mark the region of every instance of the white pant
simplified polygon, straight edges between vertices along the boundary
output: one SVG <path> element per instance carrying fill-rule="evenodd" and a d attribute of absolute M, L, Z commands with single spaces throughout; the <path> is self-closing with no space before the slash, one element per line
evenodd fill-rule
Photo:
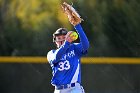
<path fill-rule="evenodd" d="M 55 89 L 54 93 L 85 93 L 83 87 L 78 83 L 76 83 L 75 87 L 68 88 L 59 90 Z"/>

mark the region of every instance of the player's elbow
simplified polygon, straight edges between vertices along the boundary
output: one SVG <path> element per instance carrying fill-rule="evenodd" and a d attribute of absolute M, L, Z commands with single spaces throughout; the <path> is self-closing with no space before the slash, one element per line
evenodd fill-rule
<path fill-rule="evenodd" d="M 84 43 L 84 50 L 88 50 L 88 49 L 90 45 L 88 40 L 85 45 Z"/>

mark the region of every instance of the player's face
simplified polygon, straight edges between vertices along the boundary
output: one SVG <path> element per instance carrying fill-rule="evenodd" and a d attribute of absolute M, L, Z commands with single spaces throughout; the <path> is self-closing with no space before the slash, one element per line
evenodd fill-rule
<path fill-rule="evenodd" d="M 56 36 L 56 41 L 55 42 L 58 48 L 64 43 L 65 39 L 65 35 L 60 35 Z"/>

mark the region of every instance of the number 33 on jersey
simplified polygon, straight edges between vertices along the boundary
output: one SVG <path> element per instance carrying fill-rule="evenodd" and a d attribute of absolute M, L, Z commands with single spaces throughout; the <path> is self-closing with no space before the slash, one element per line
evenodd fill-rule
<path fill-rule="evenodd" d="M 59 62 L 58 65 L 59 65 L 58 68 L 59 71 L 68 70 L 70 69 L 70 64 L 68 60 L 63 61 L 65 62 Z"/>

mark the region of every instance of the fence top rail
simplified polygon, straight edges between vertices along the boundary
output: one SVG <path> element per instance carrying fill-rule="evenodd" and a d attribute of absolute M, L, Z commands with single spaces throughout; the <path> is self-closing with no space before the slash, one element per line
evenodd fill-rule
<path fill-rule="evenodd" d="M 83 57 L 82 59 L 81 57 L 81 62 L 84 64 L 140 64 L 140 58 L 131 58 L 127 57 L 129 58 L 125 57 Z M 9 56 L 11 57 L 7 56 L 0 56 L 0 63 L 48 63 L 47 58 L 45 57 L 37 57 L 39 56 L 35 57 L 29 57 L 31 56 L 24 57 L 20 56 L 22 57 L 12 56 L 14 57 Z"/>

